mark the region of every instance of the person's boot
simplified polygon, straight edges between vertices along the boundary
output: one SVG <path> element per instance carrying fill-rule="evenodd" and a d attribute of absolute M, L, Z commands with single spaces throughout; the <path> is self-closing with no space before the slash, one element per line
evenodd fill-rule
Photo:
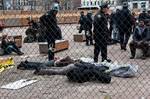
<path fill-rule="evenodd" d="M 121 50 L 127 51 L 125 50 L 127 50 L 125 45 L 121 45 Z"/>
<path fill-rule="evenodd" d="M 20 55 L 23 55 L 25 53 L 22 52 L 20 52 L 16 54 Z"/>
<path fill-rule="evenodd" d="M 112 61 L 109 59 L 102 59 L 102 62 L 106 61 L 110 63 Z"/>
<path fill-rule="evenodd" d="M 147 59 L 146 58 L 146 55 L 145 54 L 140 58 L 143 60 Z"/>
<path fill-rule="evenodd" d="M 89 44 L 90 43 L 86 42 L 86 46 L 89 46 Z"/>
<path fill-rule="evenodd" d="M 136 52 L 132 50 L 131 51 L 131 55 L 130 59 L 134 59 L 135 58 L 135 54 Z"/>
<path fill-rule="evenodd" d="M 132 56 L 131 55 L 130 59 L 134 59 L 136 57 Z"/>
<path fill-rule="evenodd" d="M 98 62 L 98 58 L 94 58 L 94 62 L 97 63 Z"/>

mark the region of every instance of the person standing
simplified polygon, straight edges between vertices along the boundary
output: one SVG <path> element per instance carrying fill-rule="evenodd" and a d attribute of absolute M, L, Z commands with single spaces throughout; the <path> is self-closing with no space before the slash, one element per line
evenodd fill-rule
<path fill-rule="evenodd" d="M 118 19 L 119 17 L 119 25 L 118 23 L 119 27 L 118 25 L 120 36 L 120 42 L 121 50 L 126 50 L 126 47 L 128 43 L 128 41 L 132 32 L 132 16 L 130 10 L 128 8 L 128 4 L 126 3 L 123 4 L 123 8 L 120 12 L 119 15 Z"/>
<path fill-rule="evenodd" d="M 81 11 L 80 15 L 81 15 L 78 23 L 80 24 L 79 33 L 82 33 L 83 30 L 85 30 L 86 22 L 86 16 L 85 16 L 83 11 Z"/>
<path fill-rule="evenodd" d="M 86 40 L 86 44 L 87 46 L 92 45 L 93 45 L 93 39 L 92 26 L 93 22 L 92 17 L 92 13 L 93 12 L 89 11 L 86 16 L 86 21 L 85 32 Z M 90 43 L 90 44 L 89 45 L 89 43 Z"/>
<path fill-rule="evenodd" d="M 101 10 L 95 15 L 94 20 L 94 31 L 93 29 L 94 35 L 95 44 L 94 47 L 94 62 L 98 62 L 98 57 L 101 50 L 102 62 L 106 60 L 106 61 L 110 62 L 112 60 L 108 59 L 107 58 L 107 47 L 109 35 L 108 22 L 107 14 L 109 9 L 108 5 L 107 4 L 103 4 L 101 7 Z"/>
<path fill-rule="evenodd" d="M 42 26 L 44 29 L 45 34 L 47 42 L 48 42 L 48 48 L 49 50 L 53 50 L 55 47 L 55 41 L 61 39 L 62 39 L 61 29 L 59 27 L 57 23 L 57 19 L 56 16 L 58 12 L 58 10 L 59 10 L 57 6 L 55 7 L 54 7 L 44 15 L 41 17 L 40 18 L 40 22 Z M 54 57 L 54 55 L 49 55 L 48 53 L 48 55 L 52 57 L 48 60 L 52 60 Z"/>
<path fill-rule="evenodd" d="M 41 17 L 40 16 L 40 21 L 42 24 L 44 28 L 45 26 L 45 30 L 46 38 L 48 43 L 48 47 L 54 47 L 55 43 L 55 40 L 60 39 L 62 38 L 61 31 L 57 23 L 57 19 L 56 16 L 58 12 L 58 9 L 54 7 L 55 8 L 53 8 L 44 15 Z"/>

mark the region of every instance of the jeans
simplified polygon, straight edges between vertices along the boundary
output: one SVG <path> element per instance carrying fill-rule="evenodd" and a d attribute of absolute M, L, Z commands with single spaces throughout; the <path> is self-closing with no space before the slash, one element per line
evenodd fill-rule
<path fill-rule="evenodd" d="M 21 52 L 19 48 L 14 44 L 10 45 L 5 49 L 5 54 L 12 54 L 10 53 L 14 52 L 18 54 Z"/>

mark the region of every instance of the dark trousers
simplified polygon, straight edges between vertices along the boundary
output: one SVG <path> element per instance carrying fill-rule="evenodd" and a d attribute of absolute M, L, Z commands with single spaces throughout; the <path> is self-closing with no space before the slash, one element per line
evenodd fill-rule
<path fill-rule="evenodd" d="M 124 47 L 125 49 L 127 45 L 130 37 L 131 32 L 127 30 L 128 31 L 125 31 L 119 30 L 120 38 L 120 45 L 122 49 Z"/>
<path fill-rule="evenodd" d="M 79 32 L 80 33 L 82 33 L 83 30 L 85 30 L 83 25 L 80 25 Z"/>
<path fill-rule="evenodd" d="M 89 41 L 91 46 L 93 43 L 93 39 L 92 30 L 90 29 L 86 30 L 85 31 L 86 41 L 86 45 L 89 45 Z"/>
<path fill-rule="evenodd" d="M 95 41 L 94 52 L 94 61 L 97 62 L 98 62 L 98 57 L 101 50 L 101 54 L 102 60 L 103 61 L 107 59 L 107 43 L 102 41 L 101 42 L 99 41 L 100 42 Z"/>
<path fill-rule="evenodd" d="M 142 50 L 143 52 L 143 56 L 145 57 L 148 51 L 149 45 L 148 47 L 148 43 L 144 42 L 139 43 L 137 42 L 131 41 L 129 45 L 130 47 L 131 54 L 134 58 L 136 53 L 136 48 L 138 48 Z"/>
<path fill-rule="evenodd" d="M 18 54 L 22 53 L 21 52 L 19 48 L 17 47 L 15 43 L 12 43 L 9 45 L 8 46 L 5 50 L 5 54 L 9 54 L 13 52 L 17 53 Z"/>

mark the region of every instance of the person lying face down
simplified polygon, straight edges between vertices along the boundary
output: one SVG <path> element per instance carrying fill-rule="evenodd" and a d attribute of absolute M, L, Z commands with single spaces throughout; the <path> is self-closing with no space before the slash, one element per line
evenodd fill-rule
<path fill-rule="evenodd" d="M 45 69 L 37 68 L 35 72 L 34 73 L 34 74 L 39 75 L 62 75 L 67 76 L 68 80 L 71 81 L 81 83 L 89 81 L 99 81 L 103 83 L 110 83 L 111 79 L 111 78 L 110 74 L 105 72 L 105 71 L 109 69 L 108 67 L 104 66 L 97 66 L 94 64 L 84 62 L 80 61 L 79 61 L 69 65 L 62 67 L 52 67 L 48 69 Z"/>
<path fill-rule="evenodd" d="M 46 62 L 41 63 L 43 62 L 30 62 L 26 60 L 27 61 L 22 61 L 18 66 L 17 64 L 17 69 L 24 70 L 34 70 L 38 68 L 45 69 L 45 68 L 56 67 L 63 67 L 76 62 L 77 61 L 72 59 L 68 56 L 66 57 L 61 59 L 57 59 Z"/>

